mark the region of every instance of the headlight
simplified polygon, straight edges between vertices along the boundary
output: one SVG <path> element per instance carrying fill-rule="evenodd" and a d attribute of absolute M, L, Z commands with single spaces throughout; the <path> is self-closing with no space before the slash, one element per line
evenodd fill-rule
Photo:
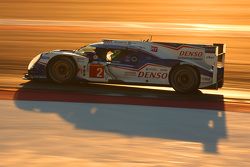
<path fill-rule="evenodd" d="M 40 58 L 41 54 L 40 54 L 36 56 L 31 60 L 31 61 L 28 66 L 28 69 L 29 71 Z"/>

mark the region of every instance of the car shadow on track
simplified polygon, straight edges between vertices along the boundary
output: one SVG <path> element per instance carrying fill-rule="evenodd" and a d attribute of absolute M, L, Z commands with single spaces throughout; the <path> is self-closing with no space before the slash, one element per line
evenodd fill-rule
<path fill-rule="evenodd" d="M 160 90 L 151 90 L 143 88 L 117 87 L 106 85 L 91 85 L 85 84 L 57 85 L 50 83 L 45 83 L 27 82 L 22 88 L 18 90 L 15 96 L 16 102 L 16 106 L 26 111 L 48 113 L 56 113 L 66 121 L 74 125 L 76 129 L 92 130 L 117 133 L 129 136 L 138 136 L 168 139 L 202 143 L 204 152 L 215 153 L 219 152 L 217 146 L 220 139 L 227 137 L 226 120 L 226 115 L 224 109 L 223 95 L 211 95 L 199 93 L 191 95 L 181 95 L 172 91 Z M 216 106 L 216 110 L 184 108 L 177 108 L 179 104 L 184 103 L 187 101 L 191 103 L 204 104 L 208 103 Z M 176 107 L 169 107 L 158 105 L 158 108 L 147 103 L 153 98 L 160 101 L 175 101 Z M 66 103 L 68 96 L 78 98 L 78 103 Z M 134 101 L 141 101 L 137 105 L 136 102 L 132 105 L 123 98 Z M 108 97 L 111 101 L 99 100 Z M 36 100 L 34 102 L 20 100 Z M 45 102 L 48 97 L 50 102 Z M 116 103 L 112 104 L 112 98 Z M 141 103 L 145 100 L 145 104 Z M 65 98 L 60 97 L 65 96 Z"/>

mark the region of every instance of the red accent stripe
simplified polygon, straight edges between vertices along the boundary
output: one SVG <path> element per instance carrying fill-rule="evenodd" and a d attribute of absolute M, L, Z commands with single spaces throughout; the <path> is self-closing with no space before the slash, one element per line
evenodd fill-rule
<path fill-rule="evenodd" d="M 146 67 L 147 66 L 151 65 L 150 66 L 160 67 L 167 68 L 166 66 L 154 64 L 148 63 L 144 65 L 138 69 L 131 68 L 127 67 L 117 66 L 112 66 L 115 68 L 123 69 L 133 71 L 139 71 Z"/>
<path fill-rule="evenodd" d="M 184 44 L 177 47 L 174 47 L 167 45 L 160 44 L 156 43 L 156 45 L 157 45 L 171 49 L 176 50 L 180 50 L 182 48 L 188 48 L 197 49 L 201 49 L 203 48 L 199 47 L 184 45 Z"/>

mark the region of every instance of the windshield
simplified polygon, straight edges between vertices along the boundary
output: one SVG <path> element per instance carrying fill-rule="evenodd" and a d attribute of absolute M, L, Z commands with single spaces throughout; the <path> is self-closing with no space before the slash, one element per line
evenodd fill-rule
<path fill-rule="evenodd" d="M 78 52 L 82 54 L 86 52 L 95 52 L 96 47 L 90 46 L 91 45 L 87 45 L 85 46 L 84 46 L 76 50 L 76 52 Z"/>
<path fill-rule="evenodd" d="M 80 48 L 74 51 L 77 52 L 79 54 L 84 55 L 82 56 L 90 57 L 94 55 L 98 57 L 99 60 L 106 61 L 110 61 L 114 60 L 119 59 L 120 56 L 123 55 L 122 52 L 123 54 L 122 50 L 112 49 L 106 48 L 99 45 L 95 46 L 91 45 L 87 45 Z"/>

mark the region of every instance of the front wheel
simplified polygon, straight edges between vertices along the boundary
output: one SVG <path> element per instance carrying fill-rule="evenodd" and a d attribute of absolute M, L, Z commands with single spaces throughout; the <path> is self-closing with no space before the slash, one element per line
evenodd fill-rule
<path fill-rule="evenodd" d="M 49 78 L 53 81 L 57 83 L 67 83 L 71 81 L 75 78 L 76 72 L 76 67 L 74 63 L 70 58 L 64 57 L 59 57 L 52 60 L 50 61 L 52 61 L 48 66 L 48 72 Z"/>
<path fill-rule="evenodd" d="M 180 93 L 190 93 L 195 92 L 197 91 L 199 87 L 200 81 L 199 73 L 196 70 L 196 69 L 191 66 L 187 65 L 181 65 L 174 68 L 170 75 L 170 81 L 171 85 L 174 89 L 176 91 Z"/>

